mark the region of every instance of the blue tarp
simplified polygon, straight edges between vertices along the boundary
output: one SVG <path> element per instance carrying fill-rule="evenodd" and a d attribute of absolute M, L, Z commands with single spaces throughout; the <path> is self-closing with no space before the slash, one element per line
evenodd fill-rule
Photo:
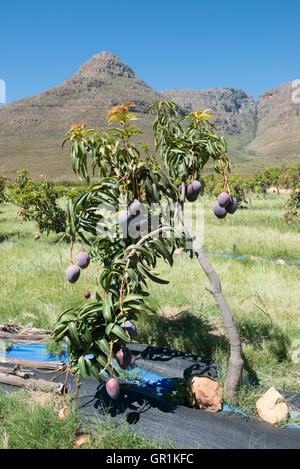
<path fill-rule="evenodd" d="M 5 350 L 0 347 L 0 356 L 4 356 L 12 358 L 28 360 L 33 361 L 43 362 L 62 361 L 67 362 L 67 354 L 57 356 L 57 355 L 50 354 L 48 353 L 44 344 L 14 344 L 6 350 Z"/>
<path fill-rule="evenodd" d="M 147 389 L 160 395 L 170 393 L 172 389 L 172 380 L 133 365 L 126 370 L 124 379 L 125 381 Z M 13 344 L 6 350 L 0 348 L 0 356 L 3 356 L 27 360 L 44 362 L 61 361 L 66 363 L 68 358 L 66 352 L 59 356 L 48 353 L 44 344 Z M 236 406 L 223 403 L 222 412 L 237 413 L 249 417 L 249 414 Z M 288 424 L 281 428 L 293 428 L 300 429 L 300 426 L 290 425 Z M 298 411 L 294 411 L 289 416 L 293 418 L 300 414 Z M 91 358 L 90 354 L 87 358 Z"/>

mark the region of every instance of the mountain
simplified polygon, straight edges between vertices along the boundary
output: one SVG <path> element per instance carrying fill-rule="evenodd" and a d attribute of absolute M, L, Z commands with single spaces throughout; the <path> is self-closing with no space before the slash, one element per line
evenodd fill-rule
<path fill-rule="evenodd" d="M 0 174 L 5 174 L 13 178 L 17 169 L 28 168 L 33 178 L 39 178 L 43 175 L 50 179 L 74 179 L 67 149 L 61 151 L 60 144 L 71 124 L 85 122 L 88 128 L 106 129 L 106 114 L 112 106 L 119 104 L 136 103 L 135 111 L 139 118 L 138 125 L 144 133 L 138 143 L 152 142 L 152 116 L 147 114 L 147 109 L 154 101 L 164 98 L 174 100 L 180 107 L 182 112 L 190 112 L 197 109 L 210 109 L 218 132 L 225 135 L 229 144 L 230 155 L 234 163 L 234 169 L 248 172 L 262 167 L 286 164 L 291 165 L 300 161 L 299 106 L 291 102 L 291 84 L 283 85 L 260 96 L 258 103 L 254 101 L 253 97 L 238 89 L 222 88 L 206 90 L 167 90 L 155 91 L 135 75 L 134 71 L 111 52 L 100 52 L 82 65 L 74 76 L 67 79 L 60 85 L 38 94 L 0 107 Z"/>
<path fill-rule="evenodd" d="M 298 84 L 300 92 L 300 82 L 296 80 L 260 94 L 257 104 L 251 95 L 246 94 L 243 90 L 224 88 L 205 90 L 164 90 L 160 92 L 161 95 L 176 102 L 187 111 L 208 108 L 213 116 L 213 120 L 220 134 L 224 134 L 227 138 L 231 161 L 234 163 L 234 170 L 244 173 L 253 172 L 265 167 L 280 166 L 291 166 L 300 164 L 300 94 L 293 86 Z"/>
<path fill-rule="evenodd" d="M 281 85 L 277 88 L 267 91 L 260 95 L 257 105 L 257 128 L 255 137 L 247 147 L 249 149 L 267 155 L 282 156 L 286 153 L 292 157 L 300 154 L 300 108 L 299 91 L 293 85 L 297 85 L 296 81 Z M 300 82 L 299 85 L 299 90 L 300 92 Z"/>
<path fill-rule="evenodd" d="M 253 97 L 242 90 L 238 89 L 224 88 L 215 88 L 217 89 L 199 90 L 183 89 L 163 90 L 158 92 L 167 99 L 175 102 L 187 112 L 191 112 L 197 109 L 209 109 L 212 116 L 212 120 L 220 134 L 233 137 L 238 136 L 239 144 L 244 146 L 253 139 L 254 131 L 254 122 L 256 111 L 256 105 Z M 230 140 L 233 142 L 238 139 L 232 138 Z"/>
<path fill-rule="evenodd" d="M 145 82 L 135 76 L 134 71 L 111 52 L 103 52 L 96 55 L 79 68 L 78 72 L 72 77 L 67 79 L 59 86 L 52 88 L 37 95 L 16 101 L 0 107 L 0 174 L 4 174 L 14 177 L 16 169 L 28 168 L 34 179 L 44 175 L 52 179 L 72 179 L 76 178 L 72 172 L 67 150 L 62 152 L 60 144 L 71 124 L 85 122 L 88 128 L 105 129 L 106 125 L 105 119 L 108 111 L 113 106 L 120 103 L 125 104 L 132 102 L 136 104 L 135 110 L 140 118 L 139 125 L 145 132 L 145 137 L 149 141 L 151 137 L 151 116 L 146 113 L 148 107 L 159 98 L 158 93 L 150 88 Z"/>

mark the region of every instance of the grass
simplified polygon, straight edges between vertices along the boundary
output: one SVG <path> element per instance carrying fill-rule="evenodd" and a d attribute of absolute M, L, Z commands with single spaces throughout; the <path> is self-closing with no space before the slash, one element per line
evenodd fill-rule
<path fill-rule="evenodd" d="M 141 449 L 148 448 L 152 449 L 173 448 L 172 443 L 153 439 L 137 434 L 122 421 L 116 424 L 111 418 L 105 417 L 101 420 L 87 422 L 79 415 L 72 412 L 63 420 L 58 419 L 58 412 L 61 405 L 61 398 L 44 393 L 36 393 L 16 392 L 8 395 L 0 394 L 0 449 L 71 449 L 79 435 L 89 435 L 89 440 L 80 448 L 107 449 Z"/>
<path fill-rule="evenodd" d="M 31 394 L 19 392 L 7 396 L 0 394 L 0 449 L 52 449 L 50 448 L 62 449 L 70 448 L 75 439 L 77 422 L 77 417 L 72 413 L 66 420 L 58 420 L 58 413 L 57 404 L 53 402 L 49 402 L 44 404 L 33 402 Z"/>
<path fill-rule="evenodd" d="M 282 219 L 285 195 L 271 194 L 265 197 L 252 196 L 253 208 L 242 209 L 222 220 L 216 219 L 211 211 L 215 201 L 204 198 L 204 249 L 213 254 L 229 254 L 246 256 L 245 260 L 225 258 L 211 255 L 210 260 L 220 277 L 224 293 L 232 311 L 242 340 L 245 369 L 238 402 L 241 406 L 254 414 L 256 400 L 269 386 L 288 391 L 299 391 L 299 364 L 292 362 L 291 357 L 295 342 L 300 336 L 299 306 L 300 302 L 300 269 L 286 265 L 278 265 L 268 259 L 281 258 L 300 265 L 299 227 L 296 223 L 289 226 Z M 100 275 L 99 267 L 93 262 L 74 286 L 65 280 L 65 270 L 69 264 L 69 245 L 64 241 L 54 248 L 60 237 L 52 234 L 48 237 L 42 235 L 40 241 L 34 241 L 35 226 L 31 223 L 19 224 L 16 214 L 17 210 L 11 205 L 2 205 L 0 217 L 0 255 L 1 261 L 0 282 L 0 322 L 29 323 L 36 327 L 50 328 L 63 308 L 86 302 L 83 295 L 85 289 L 95 291 L 95 279 Z M 168 286 L 149 283 L 150 301 L 159 314 L 153 318 L 142 317 L 137 323 L 140 342 L 172 348 L 209 357 L 222 363 L 223 373 L 219 380 L 224 381 L 229 349 L 227 338 L 219 312 L 210 293 L 205 288 L 209 282 L 196 262 L 183 254 L 174 257 L 174 265 L 172 269 L 161 261 L 159 265 L 161 277 L 169 280 Z M 253 255 L 259 260 L 250 260 Z M 251 221 L 258 223 L 243 223 Z"/>

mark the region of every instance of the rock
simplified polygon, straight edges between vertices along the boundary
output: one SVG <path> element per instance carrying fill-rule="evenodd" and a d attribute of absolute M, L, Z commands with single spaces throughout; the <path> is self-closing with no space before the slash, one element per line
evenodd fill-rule
<path fill-rule="evenodd" d="M 69 406 L 63 406 L 65 407 L 61 408 L 58 414 L 58 418 L 62 420 L 66 418 L 70 413 L 71 411 Z"/>
<path fill-rule="evenodd" d="M 90 439 L 90 436 L 88 435 L 80 435 L 75 441 L 74 446 L 73 444 L 73 449 L 76 449 L 84 444 L 88 443 Z"/>
<path fill-rule="evenodd" d="M 222 399 L 223 389 L 222 385 L 218 382 L 211 378 L 206 377 L 202 376 L 194 376 L 189 378 L 186 384 L 188 393 L 192 407 L 197 407 L 197 408 L 211 412 L 217 412 L 222 410 Z"/>
<path fill-rule="evenodd" d="M 179 248 L 175 249 L 174 254 L 179 255 L 184 253 L 185 252 L 185 248 L 181 247 L 183 248 Z"/>
<path fill-rule="evenodd" d="M 258 414 L 261 419 L 272 425 L 276 425 L 280 422 L 286 422 L 288 417 L 288 408 L 286 404 L 282 395 L 272 386 L 256 403 L 256 409 Z"/>
<path fill-rule="evenodd" d="M 277 259 L 276 262 L 277 264 L 284 265 L 285 263 L 286 262 L 282 259 Z"/>

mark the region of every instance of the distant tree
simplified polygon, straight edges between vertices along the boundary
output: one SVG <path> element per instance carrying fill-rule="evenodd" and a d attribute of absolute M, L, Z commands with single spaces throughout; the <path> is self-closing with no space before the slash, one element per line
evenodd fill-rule
<path fill-rule="evenodd" d="M 58 206 L 57 201 L 59 195 L 53 182 L 43 181 L 41 183 L 37 183 L 30 179 L 28 171 L 25 169 L 17 172 L 16 182 L 13 186 L 10 192 L 10 201 L 19 207 L 19 215 L 24 220 L 34 221 L 37 225 L 40 232 L 46 232 L 47 234 L 51 231 L 58 233 L 65 231 L 66 223 L 66 212 L 62 208 Z"/>
<path fill-rule="evenodd" d="M 7 183 L 9 180 L 10 179 L 5 176 L 1 175 L 0 178 L 0 198 L 1 202 L 6 201 L 7 199 L 6 189 Z"/>
<path fill-rule="evenodd" d="M 299 182 L 300 178 L 300 167 L 296 167 L 298 168 L 290 168 L 286 169 L 281 172 L 280 177 L 279 183 L 281 188 L 294 190 Z"/>
<path fill-rule="evenodd" d="M 295 183 L 291 193 L 284 207 L 283 217 L 287 222 L 288 224 L 292 224 L 293 221 L 299 216 L 300 204 L 300 183 L 298 182 L 297 184 Z"/>

